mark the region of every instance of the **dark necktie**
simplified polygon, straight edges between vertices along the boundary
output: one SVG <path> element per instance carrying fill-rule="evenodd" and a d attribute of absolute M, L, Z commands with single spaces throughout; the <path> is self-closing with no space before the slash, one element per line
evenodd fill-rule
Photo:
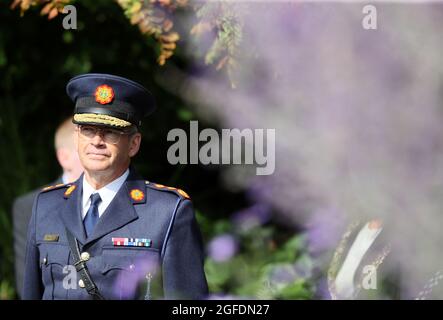
<path fill-rule="evenodd" d="M 89 208 L 84 219 L 84 225 L 87 237 L 91 235 L 98 220 L 99 219 L 98 206 L 101 201 L 101 199 L 99 193 L 95 193 L 91 195 L 90 200 L 91 198 L 91 203 Z"/>

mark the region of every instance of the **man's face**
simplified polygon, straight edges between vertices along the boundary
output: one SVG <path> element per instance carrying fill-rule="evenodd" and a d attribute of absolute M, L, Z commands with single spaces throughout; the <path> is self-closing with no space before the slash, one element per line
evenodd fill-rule
<path fill-rule="evenodd" d="M 78 154 L 81 162 L 86 171 L 93 173 L 103 173 L 114 174 L 120 171 L 124 171 L 129 166 L 130 160 L 139 150 L 141 140 L 141 136 L 138 132 L 132 135 L 119 133 L 120 131 L 110 128 L 90 125 L 82 125 L 77 127 L 77 132 L 75 141 L 77 146 Z M 117 139 L 108 139 L 117 137 Z"/>

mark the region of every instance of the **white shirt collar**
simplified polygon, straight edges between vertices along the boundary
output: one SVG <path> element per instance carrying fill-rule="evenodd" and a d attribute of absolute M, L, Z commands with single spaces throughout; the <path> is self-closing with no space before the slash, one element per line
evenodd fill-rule
<path fill-rule="evenodd" d="M 82 220 L 85 217 L 90 205 L 90 198 L 91 194 L 98 192 L 100 195 L 102 201 L 100 203 L 98 209 L 100 217 L 112 201 L 119 190 L 123 184 L 126 180 L 129 174 L 129 169 L 127 169 L 122 175 L 108 184 L 96 191 L 86 180 L 85 176 L 83 176 L 83 180 L 82 209 Z"/>
<path fill-rule="evenodd" d="M 72 182 L 70 180 L 69 182 L 68 175 L 68 174 L 64 172 L 62 176 L 62 183 L 65 184 Z"/>

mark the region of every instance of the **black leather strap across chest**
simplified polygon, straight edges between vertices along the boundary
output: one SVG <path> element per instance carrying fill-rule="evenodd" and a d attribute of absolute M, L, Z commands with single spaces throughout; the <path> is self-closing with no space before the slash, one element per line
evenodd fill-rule
<path fill-rule="evenodd" d="M 86 263 L 81 257 L 79 248 L 78 241 L 67 228 L 66 233 L 71 252 L 74 260 L 74 265 L 78 274 L 80 278 L 83 282 L 85 286 L 86 291 L 92 296 L 94 300 L 105 300 L 100 293 L 98 288 L 91 277 L 87 268 Z"/>

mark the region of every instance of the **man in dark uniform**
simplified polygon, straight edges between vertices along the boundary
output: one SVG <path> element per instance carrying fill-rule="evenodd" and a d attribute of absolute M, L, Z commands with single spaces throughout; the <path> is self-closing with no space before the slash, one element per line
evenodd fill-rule
<path fill-rule="evenodd" d="M 22 298 L 22 289 L 25 265 L 25 259 L 27 236 L 27 230 L 31 216 L 33 203 L 35 198 L 42 189 L 41 187 L 36 190 L 34 190 L 15 199 L 12 209 L 14 246 L 14 264 L 17 294 Z M 75 146 L 74 141 L 75 126 L 72 122 L 72 116 L 60 124 L 56 131 L 54 139 L 54 144 L 57 160 L 63 170 L 63 174 L 55 181 L 49 185 L 63 184 L 77 180 L 83 171 Z"/>
<path fill-rule="evenodd" d="M 78 125 L 76 140 L 79 156 L 85 172 L 75 183 L 46 189 L 39 194 L 34 204 L 32 217 L 29 226 L 25 277 L 23 295 L 25 299 L 151 299 L 158 287 L 163 298 L 201 299 L 207 295 L 208 289 L 203 267 L 204 258 L 202 241 L 190 199 L 183 190 L 152 183 L 139 177 L 130 164 L 130 159 L 138 153 L 142 137 L 138 131 L 142 119 L 154 110 L 154 100 L 149 92 L 141 85 L 125 78 L 103 74 L 87 74 L 75 77 L 67 84 L 67 93 L 75 103 L 73 122 Z"/>

